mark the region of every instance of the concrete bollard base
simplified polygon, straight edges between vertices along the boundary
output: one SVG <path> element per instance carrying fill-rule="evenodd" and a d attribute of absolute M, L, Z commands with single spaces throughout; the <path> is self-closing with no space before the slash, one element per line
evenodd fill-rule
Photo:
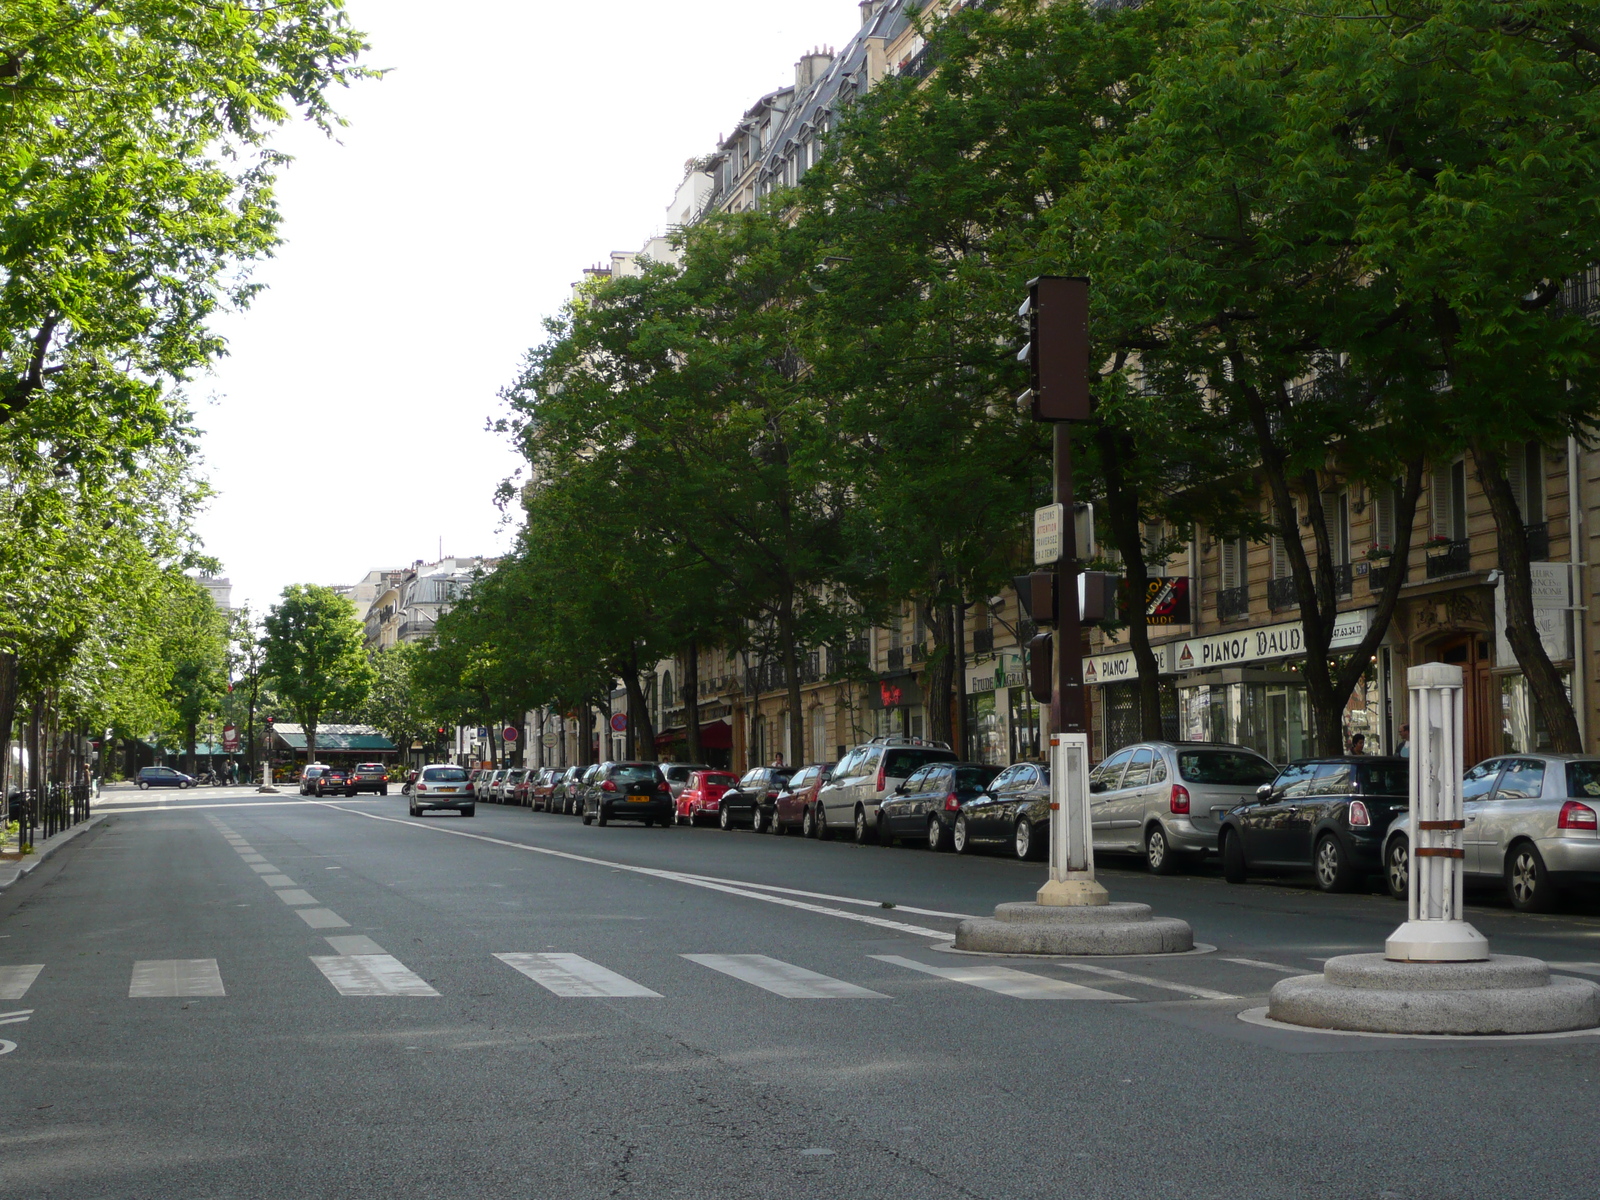
<path fill-rule="evenodd" d="M 1377 953 L 1330 958 L 1322 975 L 1299 976 L 1279 981 L 1269 995 L 1268 1017 L 1276 1021 L 1315 1028 L 1378 1033 L 1484 1035 L 1564 1032 L 1600 1026 L 1600 986 L 1590 981 L 1551 975 L 1547 964 L 1537 959 L 1496 954 L 1481 962 L 1412 963 L 1392 961 Z"/>
<path fill-rule="evenodd" d="M 954 948 L 965 951 L 1022 954 L 1077 955 L 1123 955 L 1189 952 L 1194 946 L 1192 928 L 1184 921 L 1155 916 L 1150 906 L 1136 903 L 1116 903 L 1075 907 L 1021 903 L 998 905 L 993 918 L 971 918 L 960 923 L 956 932 Z"/>

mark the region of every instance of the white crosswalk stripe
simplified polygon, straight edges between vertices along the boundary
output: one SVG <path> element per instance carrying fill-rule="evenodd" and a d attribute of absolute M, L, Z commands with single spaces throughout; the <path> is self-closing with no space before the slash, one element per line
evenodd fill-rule
<path fill-rule="evenodd" d="M 296 882 L 286 875 L 278 874 L 273 875 L 264 875 L 260 876 L 261 881 L 270 887 L 294 887 Z"/>
<path fill-rule="evenodd" d="M 1308 969 L 1292 967 L 1256 959 L 1236 957 L 1227 957 L 1220 960 L 1227 962 L 1245 966 L 1249 966 L 1290 975 L 1311 974 Z"/>
<path fill-rule="evenodd" d="M 575 998 L 594 997 L 648 997 L 661 998 L 660 994 L 576 954 L 560 953 L 496 953 L 494 956 L 558 996 Z"/>
<path fill-rule="evenodd" d="M 871 958 L 950 981 L 969 985 L 1018 999 L 1037 1000 L 1073 1000 L 1126 1001 L 1128 997 L 1073 983 L 999 966 L 933 966 L 900 956 L 871 954 Z"/>
<path fill-rule="evenodd" d="M 272 865 L 264 862 L 251 864 L 251 869 L 258 874 L 275 874 L 279 873 L 279 869 Z"/>
<path fill-rule="evenodd" d="M 135 961 L 128 993 L 129 998 L 194 997 L 225 996 L 225 992 L 216 960 L 212 958 L 200 959 Z"/>
<path fill-rule="evenodd" d="M 1060 965 L 1070 969 L 1089 972 L 1100 976 L 1160 989 L 1179 992 L 1198 998 L 1212 1000 L 1231 1000 L 1240 998 L 1235 995 L 1194 985 L 1175 983 L 1150 977 L 1074 961 L 1061 961 Z"/>
<path fill-rule="evenodd" d="M 298 908 L 294 910 L 308 926 L 314 929 L 343 928 L 349 927 L 349 922 L 343 919 L 330 909 L 323 907 L 314 908 Z"/>
<path fill-rule="evenodd" d="M 19 1000 L 24 997 L 43 968 L 43 964 L 23 964 L 21 965 L 0 966 L 0 1000 Z"/>
<path fill-rule="evenodd" d="M 311 960 L 341 994 L 347 996 L 415 996 L 436 997 L 441 994 L 389 954 L 358 954 L 357 955 L 311 956 Z"/>
<path fill-rule="evenodd" d="M 891 999 L 886 995 L 763 955 L 753 954 L 716 955 L 712 954 L 684 954 L 683 958 L 786 998 L 805 999 L 834 999 L 838 998 Z"/>
<path fill-rule="evenodd" d="M 301 889 L 292 889 L 278 890 L 275 893 L 284 903 L 293 906 L 318 904 L 308 891 Z"/>

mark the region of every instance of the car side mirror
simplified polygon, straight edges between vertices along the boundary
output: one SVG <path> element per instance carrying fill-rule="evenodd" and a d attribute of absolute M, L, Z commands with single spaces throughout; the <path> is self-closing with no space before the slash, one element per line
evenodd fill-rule
<path fill-rule="evenodd" d="M 1272 795 L 1272 784 L 1261 784 L 1256 791 L 1256 795 L 1259 800 L 1265 801 Z"/>
<path fill-rule="evenodd" d="M 905 785 L 902 783 L 895 786 L 895 794 L 900 795 L 905 793 Z"/>
<path fill-rule="evenodd" d="M 1090 783 L 1090 793 L 1100 793 L 1107 790 L 1106 783 L 1102 780 L 1095 780 Z"/>

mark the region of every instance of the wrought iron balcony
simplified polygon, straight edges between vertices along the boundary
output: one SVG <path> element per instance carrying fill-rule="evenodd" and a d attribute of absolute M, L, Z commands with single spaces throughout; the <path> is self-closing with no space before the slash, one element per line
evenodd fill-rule
<path fill-rule="evenodd" d="M 1267 593 L 1270 608 L 1274 611 L 1279 611 L 1298 607 L 1298 596 L 1292 575 L 1268 580 Z"/>
<path fill-rule="evenodd" d="M 929 653 L 929 647 L 925 642 L 914 643 L 910 648 L 911 652 L 911 661 L 913 664 L 925 661 Z"/>
<path fill-rule="evenodd" d="M 1524 530 L 1530 559 L 1536 561 L 1546 561 L 1549 557 L 1549 539 L 1548 524 L 1543 522 L 1525 526 Z"/>
<path fill-rule="evenodd" d="M 1241 619 L 1248 616 L 1250 600 L 1248 584 L 1219 590 L 1217 597 L 1217 614 L 1219 620 L 1230 620 Z"/>
<path fill-rule="evenodd" d="M 903 647 L 890 647 L 887 652 L 886 658 L 888 671 L 898 670 L 903 668 L 905 664 L 905 652 Z"/>
<path fill-rule="evenodd" d="M 994 649 L 995 634 L 993 628 L 974 630 L 972 637 L 973 654 L 986 654 L 993 653 Z"/>
<path fill-rule="evenodd" d="M 1468 541 L 1464 539 L 1454 541 L 1434 543 L 1428 547 L 1426 562 L 1426 574 L 1429 579 L 1464 573 L 1470 570 L 1470 546 Z"/>

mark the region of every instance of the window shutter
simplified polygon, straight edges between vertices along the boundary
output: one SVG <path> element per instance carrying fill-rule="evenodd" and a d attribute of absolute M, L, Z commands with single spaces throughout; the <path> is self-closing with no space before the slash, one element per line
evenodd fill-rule
<path fill-rule="evenodd" d="M 1221 576 L 1221 588 L 1225 590 L 1240 587 L 1240 572 L 1241 544 L 1240 539 L 1230 538 L 1223 541 L 1220 546 Z"/>
<path fill-rule="evenodd" d="M 1529 441 L 1524 448 L 1525 465 L 1524 470 L 1524 494 L 1526 502 L 1522 509 L 1524 522 L 1528 524 L 1540 524 L 1546 520 L 1544 497 L 1545 485 L 1545 472 L 1543 460 L 1543 447 L 1536 441 Z"/>
<path fill-rule="evenodd" d="M 1336 565 L 1345 563 L 1347 556 L 1343 551 L 1341 511 L 1342 494 L 1330 491 L 1322 493 L 1323 520 L 1331 556 L 1331 562 Z"/>
<path fill-rule="evenodd" d="M 1431 536 L 1448 538 L 1450 534 L 1450 511 L 1451 507 L 1450 486 L 1450 468 L 1432 470 L 1430 486 Z"/>
<path fill-rule="evenodd" d="M 1286 533 L 1274 534 L 1271 540 L 1271 572 L 1273 578 L 1288 578 L 1293 574 L 1286 548 L 1286 536 L 1298 536 L 1297 515 L 1297 507 L 1291 507 L 1287 513 L 1279 513 L 1278 525 Z"/>
<path fill-rule="evenodd" d="M 1525 447 L 1509 447 L 1504 455 L 1506 479 L 1520 515 L 1524 523 L 1529 522 L 1524 461 Z"/>
<path fill-rule="evenodd" d="M 1395 490 L 1392 485 L 1382 484 L 1373 489 L 1372 543 L 1379 547 L 1391 549 L 1395 546 L 1396 534 L 1395 526 L 1396 508 Z"/>

